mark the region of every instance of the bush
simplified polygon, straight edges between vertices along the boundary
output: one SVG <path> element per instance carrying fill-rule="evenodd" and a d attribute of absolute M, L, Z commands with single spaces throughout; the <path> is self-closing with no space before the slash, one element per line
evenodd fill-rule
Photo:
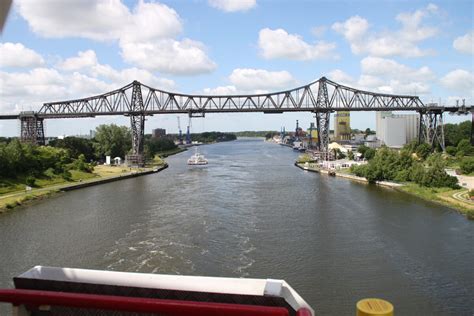
<path fill-rule="evenodd" d="M 466 213 L 467 218 L 470 220 L 474 220 L 474 210 L 468 210 Z"/>
<path fill-rule="evenodd" d="M 469 139 L 463 139 L 458 143 L 457 147 L 457 151 L 463 151 L 465 155 L 468 155 L 472 153 L 472 147 L 470 143 Z"/>
<path fill-rule="evenodd" d="M 62 174 L 61 172 L 61 176 L 64 180 L 68 181 L 71 181 L 72 180 L 72 176 L 70 172 L 66 170 L 66 172 L 65 170 Z"/>
<path fill-rule="evenodd" d="M 28 176 L 25 180 L 26 185 L 32 187 L 36 186 L 35 185 L 35 183 L 36 179 L 32 176 Z"/>
<path fill-rule="evenodd" d="M 430 145 L 426 143 L 421 143 L 423 144 L 419 144 L 416 149 L 416 153 L 419 158 L 423 159 L 423 160 L 427 158 L 430 153 L 432 148 L 431 147 Z"/>
<path fill-rule="evenodd" d="M 375 157 L 376 151 L 376 150 L 372 148 L 368 148 L 365 152 L 364 157 L 365 159 L 370 160 Z"/>
<path fill-rule="evenodd" d="M 457 152 L 457 148 L 453 146 L 447 146 L 446 149 L 446 151 L 449 155 L 454 156 L 455 156 Z"/>
<path fill-rule="evenodd" d="M 474 157 L 465 157 L 461 160 L 460 164 L 460 168 L 463 174 L 469 174 L 473 172 L 474 172 Z"/>

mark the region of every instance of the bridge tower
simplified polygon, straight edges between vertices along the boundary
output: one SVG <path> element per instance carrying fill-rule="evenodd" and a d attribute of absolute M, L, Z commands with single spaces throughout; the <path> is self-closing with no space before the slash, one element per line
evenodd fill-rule
<path fill-rule="evenodd" d="M 317 107 L 321 110 L 315 111 L 316 117 L 316 122 L 318 134 L 318 150 L 320 153 L 320 157 L 325 160 L 329 159 L 328 149 L 329 141 L 329 135 L 330 109 L 330 104 L 326 82 L 327 78 L 323 77 L 319 81 L 318 93 L 317 98 Z"/>
<path fill-rule="evenodd" d="M 20 112 L 19 119 L 20 117 L 21 131 L 20 139 L 22 142 L 26 142 L 39 145 L 45 145 L 44 128 L 43 119 L 38 117 L 33 111 Z"/>
<path fill-rule="evenodd" d="M 443 122 L 443 114 L 442 110 L 429 110 L 424 112 L 420 112 L 419 141 L 420 143 L 424 142 L 430 145 L 434 149 L 435 146 L 439 145 L 443 152 L 445 149 L 444 129 Z"/>
<path fill-rule="evenodd" d="M 132 137 L 132 150 L 131 154 L 127 155 L 126 159 L 128 165 L 134 165 L 143 166 L 145 161 L 144 160 L 144 130 L 145 120 L 144 107 L 141 89 L 141 85 L 139 81 L 134 81 L 133 84 L 129 116 L 130 116 Z"/>

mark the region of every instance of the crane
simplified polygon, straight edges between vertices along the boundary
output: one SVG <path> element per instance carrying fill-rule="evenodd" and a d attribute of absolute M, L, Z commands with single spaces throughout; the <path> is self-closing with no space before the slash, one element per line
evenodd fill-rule
<path fill-rule="evenodd" d="M 182 133 L 180 122 L 180 118 L 181 117 L 177 116 L 178 124 L 178 128 L 179 132 L 178 137 L 178 142 L 181 146 L 183 144 Z"/>
<path fill-rule="evenodd" d="M 186 140 L 186 144 L 190 144 L 192 143 L 191 138 L 190 132 L 191 120 L 191 116 L 189 116 L 189 119 L 187 129 Z"/>

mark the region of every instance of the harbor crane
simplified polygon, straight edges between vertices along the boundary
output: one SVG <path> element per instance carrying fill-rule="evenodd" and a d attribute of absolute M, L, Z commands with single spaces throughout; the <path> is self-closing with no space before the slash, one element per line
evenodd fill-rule
<path fill-rule="evenodd" d="M 177 116 L 178 124 L 178 128 L 179 132 L 178 137 L 178 142 L 181 146 L 183 144 L 182 131 L 181 129 L 180 118 L 181 117 Z"/>

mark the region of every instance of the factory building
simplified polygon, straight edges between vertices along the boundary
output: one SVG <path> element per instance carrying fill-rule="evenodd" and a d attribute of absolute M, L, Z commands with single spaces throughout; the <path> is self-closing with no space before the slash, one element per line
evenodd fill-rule
<path fill-rule="evenodd" d="M 166 136 L 166 129 L 157 128 L 152 130 L 152 137 L 155 138 L 160 138 Z"/>
<path fill-rule="evenodd" d="M 334 140 L 338 141 L 345 140 L 351 140 L 350 114 L 350 112 L 348 111 L 339 111 L 335 114 L 334 119 Z"/>
<path fill-rule="evenodd" d="M 385 111 L 376 113 L 376 136 L 381 142 L 383 144 L 389 147 L 400 147 L 418 138 L 419 128 L 419 116 L 416 114 L 393 114 L 392 112 Z"/>

